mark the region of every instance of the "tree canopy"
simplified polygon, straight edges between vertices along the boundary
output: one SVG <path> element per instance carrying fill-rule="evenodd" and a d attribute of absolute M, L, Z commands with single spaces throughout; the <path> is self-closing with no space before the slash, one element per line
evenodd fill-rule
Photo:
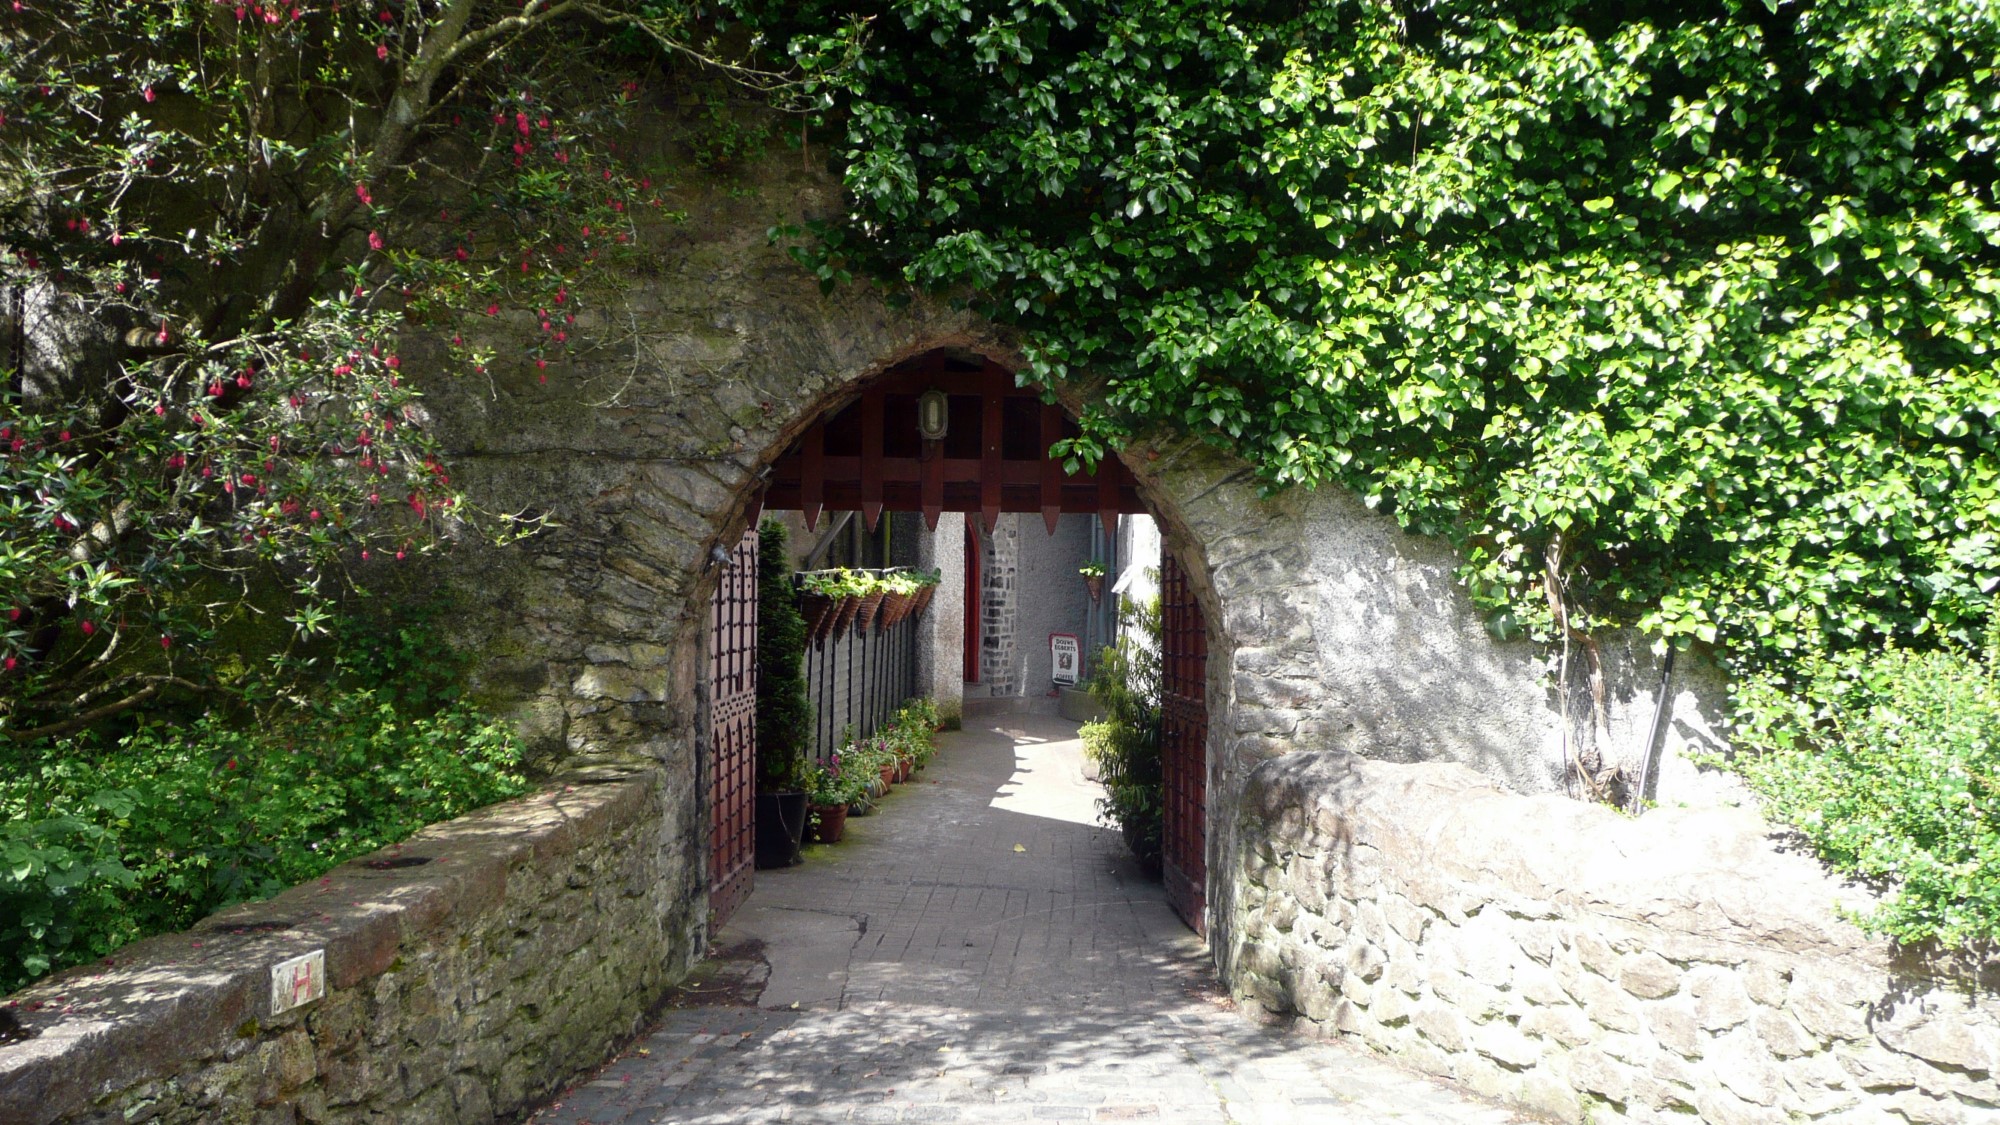
<path fill-rule="evenodd" d="M 689 5 L 648 0 L 318 0 L 216 3 L 211 0 L 25 0 L 0 13 L 0 297 L 7 345 L 0 366 L 0 734 L 19 739 L 64 734 L 173 690 L 211 688 L 217 681 L 209 638 L 245 612 L 249 587 L 280 573 L 307 596 L 275 608 L 306 633 L 324 627 L 328 596 L 474 525 L 505 537 L 514 526 L 497 513 L 475 520 L 442 459 L 415 387 L 451 373 L 477 377 L 496 356 L 560 376 L 576 317 L 597 303 L 591 280 L 630 253 L 644 216 L 665 214 L 652 168 L 623 135 L 641 89 L 676 56 L 698 57 L 740 83 L 782 92 L 786 78 L 713 62 L 693 41 L 700 28 Z"/>
<path fill-rule="evenodd" d="M 1069 452 L 1089 463 L 1136 429 L 1159 423 L 1200 432 L 1254 464 L 1273 487 L 1340 482 L 1414 531 L 1449 537 L 1495 633 L 1633 622 L 1660 639 L 1718 641 L 1740 668 L 1809 648 L 1898 636 L 1935 642 L 1978 635 L 2000 578 L 2000 378 L 1992 369 L 2000 220 L 1994 196 L 2000 13 L 1974 0 L 1851 0 L 1607 5 L 1571 0 L 1263 3 L 1196 0 L 894 0 L 870 5 L 872 46 L 833 92 L 853 209 L 795 249 L 829 284 L 857 272 L 960 299 L 1024 330 L 1035 381 L 1093 377 L 1105 387 Z M 847 2 L 744 3 L 750 18 L 811 59 Z"/>

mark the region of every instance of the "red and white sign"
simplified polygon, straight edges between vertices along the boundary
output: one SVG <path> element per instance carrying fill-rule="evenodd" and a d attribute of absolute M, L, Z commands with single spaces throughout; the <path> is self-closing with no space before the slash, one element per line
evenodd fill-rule
<path fill-rule="evenodd" d="M 1076 635 L 1061 633 L 1052 633 L 1049 638 L 1052 658 L 1052 681 L 1058 685 L 1075 685 L 1079 680 L 1080 646 Z"/>

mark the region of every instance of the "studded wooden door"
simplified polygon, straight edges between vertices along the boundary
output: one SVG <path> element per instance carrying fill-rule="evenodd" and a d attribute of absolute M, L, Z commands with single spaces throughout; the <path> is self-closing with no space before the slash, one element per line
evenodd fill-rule
<path fill-rule="evenodd" d="M 1166 889 L 1174 909 L 1196 932 L 1205 934 L 1205 848 L 1207 715 L 1206 710 L 1206 634 L 1204 617 L 1183 569 L 1169 553 L 1162 561 L 1162 756 L 1164 812 L 1163 841 L 1163 870 Z"/>
<path fill-rule="evenodd" d="M 711 603 L 706 701 L 707 717 L 706 791 L 710 820 L 709 872 L 710 898 L 709 925 L 713 934 L 750 893 L 754 866 L 754 812 L 756 721 L 758 590 L 758 537 L 754 529 L 746 532 L 729 559 Z"/>

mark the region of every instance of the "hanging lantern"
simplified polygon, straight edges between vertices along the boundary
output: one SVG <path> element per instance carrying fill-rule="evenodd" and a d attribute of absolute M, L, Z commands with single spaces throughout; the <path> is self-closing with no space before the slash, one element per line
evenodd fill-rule
<path fill-rule="evenodd" d="M 948 398 L 942 390 L 932 388 L 918 398 L 918 425 L 920 436 L 927 441 L 943 440 L 948 431 Z"/>

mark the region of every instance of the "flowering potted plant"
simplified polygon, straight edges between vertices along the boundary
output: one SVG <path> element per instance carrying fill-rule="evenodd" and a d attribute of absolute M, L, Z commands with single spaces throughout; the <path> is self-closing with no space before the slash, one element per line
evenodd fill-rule
<path fill-rule="evenodd" d="M 870 775 L 863 763 L 856 763 L 847 755 L 836 752 L 827 764 L 814 767 L 808 787 L 809 810 L 813 819 L 815 839 L 823 843 L 838 843 L 844 834 L 844 824 L 851 806 L 864 796 Z"/>

